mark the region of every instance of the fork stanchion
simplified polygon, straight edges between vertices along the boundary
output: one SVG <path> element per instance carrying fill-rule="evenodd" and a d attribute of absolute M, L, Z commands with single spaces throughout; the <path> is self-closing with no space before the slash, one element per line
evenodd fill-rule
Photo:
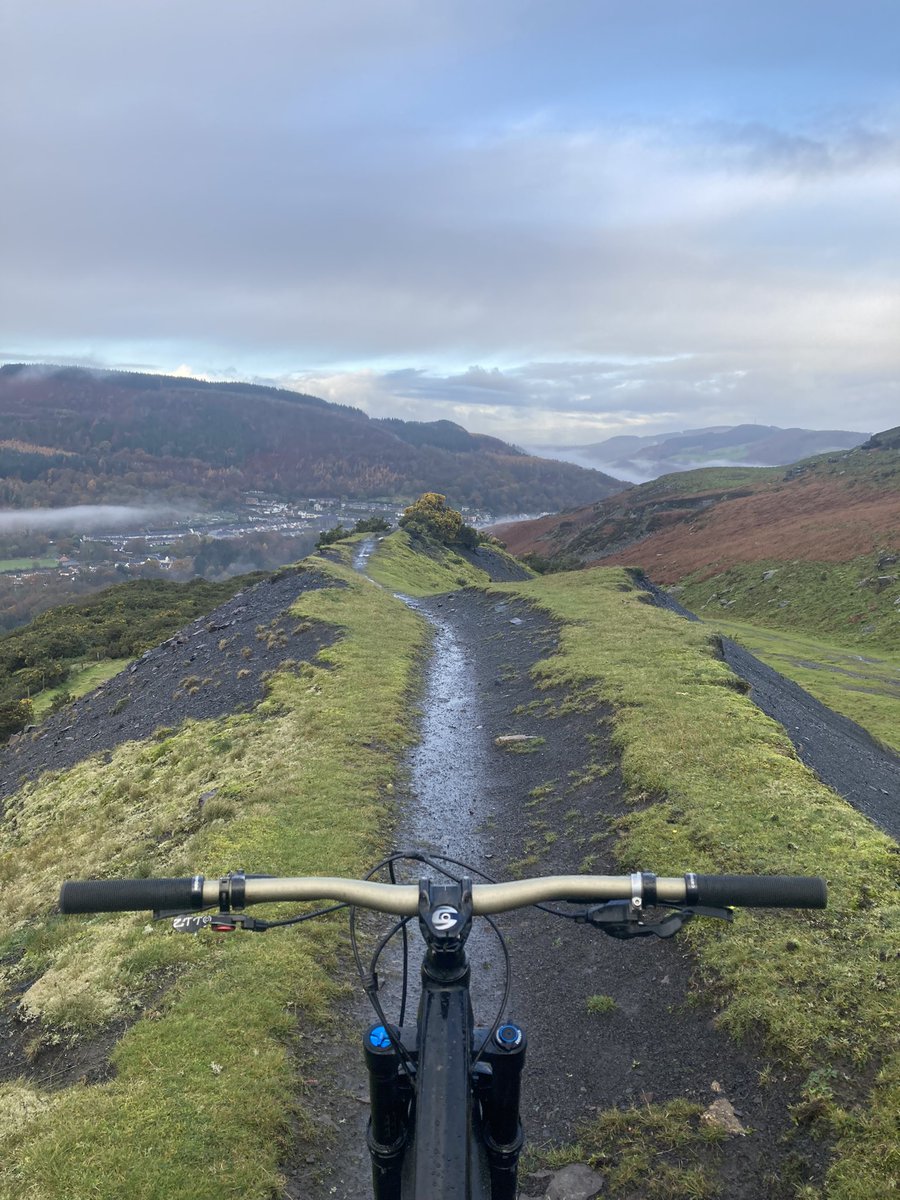
<path fill-rule="evenodd" d="M 401 1079 L 399 1057 L 383 1025 L 375 1025 L 368 1030 L 363 1039 L 370 1094 L 370 1117 L 367 1132 L 367 1142 L 372 1162 L 373 1190 L 374 1200 L 401 1200 L 401 1172 L 409 1131 L 409 1090 Z"/>
<path fill-rule="evenodd" d="M 490 1084 L 484 1090 L 482 1100 L 485 1139 L 491 1175 L 492 1200 L 515 1200 L 517 1193 L 517 1164 L 524 1142 L 524 1135 L 519 1116 L 521 1077 L 525 1061 L 526 1041 L 525 1033 L 518 1025 L 508 1022 L 499 1027 L 483 1055 L 484 1060 L 491 1068 Z"/>

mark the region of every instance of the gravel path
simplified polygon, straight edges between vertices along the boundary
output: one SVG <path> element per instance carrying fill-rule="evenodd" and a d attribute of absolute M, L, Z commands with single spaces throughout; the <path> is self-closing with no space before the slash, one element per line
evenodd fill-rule
<path fill-rule="evenodd" d="M 237 594 L 213 612 L 199 618 L 82 699 L 73 702 L 0 750 L 0 800 L 16 791 L 24 780 L 32 779 L 48 770 L 63 770 L 99 751 L 108 751 L 125 741 L 145 739 L 161 726 L 176 727 L 185 719 L 212 719 L 255 704 L 265 695 L 265 675 L 286 660 L 311 661 L 320 649 L 334 640 L 337 630 L 315 622 L 298 622 L 287 610 L 302 592 L 336 585 L 335 581 L 311 569 L 288 570 Z"/>
<path fill-rule="evenodd" d="M 835 712 L 730 639 L 721 638 L 723 657 L 732 670 L 749 684 L 751 697 L 763 712 L 783 725 L 801 760 L 817 774 L 822 781 L 893 838 L 900 839 L 900 758 L 873 739 L 867 731 L 844 716 Z M 643 576 L 636 576 L 638 584 L 652 595 L 656 604 L 693 621 L 700 619 Z"/>

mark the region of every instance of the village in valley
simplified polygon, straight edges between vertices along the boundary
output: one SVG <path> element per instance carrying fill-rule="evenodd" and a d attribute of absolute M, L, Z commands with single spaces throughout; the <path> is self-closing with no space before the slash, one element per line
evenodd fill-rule
<path fill-rule="evenodd" d="M 378 517 L 393 526 L 403 511 L 403 501 L 309 497 L 297 503 L 259 490 L 246 492 L 232 509 L 204 512 L 156 509 L 148 520 L 148 510 L 136 509 L 131 519 L 122 520 L 122 509 L 104 525 L 101 508 L 93 515 L 89 506 L 67 512 L 65 528 L 48 526 L 44 510 L 40 527 L 21 527 L 13 534 L 0 534 L 0 632 L 15 627 L 53 603 L 59 603 L 127 579 L 156 578 L 184 581 L 198 577 L 216 580 L 256 570 L 271 570 L 311 553 L 321 532 L 341 525 L 351 529 L 357 521 Z M 467 522 L 481 526 L 495 519 L 487 512 L 463 508 Z"/>

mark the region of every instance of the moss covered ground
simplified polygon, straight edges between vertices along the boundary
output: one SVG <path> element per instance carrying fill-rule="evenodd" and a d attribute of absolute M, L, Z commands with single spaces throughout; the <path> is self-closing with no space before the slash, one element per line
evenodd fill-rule
<path fill-rule="evenodd" d="M 603 568 L 547 577 L 510 588 L 563 621 L 560 652 L 535 668 L 541 680 L 614 703 L 615 733 L 631 811 L 619 824 L 618 855 L 624 868 L 678 874 L 690 869 L 706 873 L 775 873 L 824 875 L 830 884 L 829 908 L 824 912 L 739 911 L 732 927 L 697 921 L 685 934 L 698 960 L 698 994 L 715 1005 L 717 1023 L 739 1038 L 757 1042 L 775 1060 L 810 1073 L 811 1104 L 797 1119 L 813 1117 L 836 1141 L 836 1161 L 828 1176 L 827 1196 L 841 1200 L 888 1194 L 900 1178 L 900 1040 L 900 923 L 898 846 L 822 784 L 798 759 L 784 730 L 757 709 L 716 654 L 713 631 L 646 604 L 624 571 Z"/>
<path fill-rule="evenodd" d="M 315 662 L 277 672 L 260 707 L 213 722 L 194 722 L 145 742 L 124 744 L 105 761 L 92 760 L 28 786 L 12 797 L 0 837 L 0 886 L 3 892 L 2 992 L 16 997 L 32 1032 L 20 1075 L 0 1085 L 0 1195 L 6 1200 L 117 1200 L 124 1195 L 263 1198 L 275 1195 L 294 1127 L 310 1127 L 312 1102 L 299 1094 L 296 1030 L 327 1022 L 334 992 L 333 965 L 343 943 L 345 920 L 331 919 L 278 934 L 223 938 L 179 936 L 139 915 L 69 918 L 53 915 L 57 891 L 63 878 L 221 873 L 236 867 L 283 874 L 360 874 L 376 855 L 387 827 L 397 761 L 410 736 L 408 694 L 425 635 L 422 625 L 400 602 L 339 564 L 326 568 L 342 586 L 305 593 L 294 607 L 298 617 L 337 624 L 342 637 Z M 35 1085 L 26 1064 L 46 1047 L 89 1041 L 123 1018 L 134 1022 L 112 1051 L 113 1076 L 100 1083 L 55 1087 Z"/>

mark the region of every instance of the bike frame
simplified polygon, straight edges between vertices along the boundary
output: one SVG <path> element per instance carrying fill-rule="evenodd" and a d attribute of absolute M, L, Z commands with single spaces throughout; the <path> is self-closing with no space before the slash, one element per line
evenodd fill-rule
<path fill-rule="evenodd" d="M 370 1082 L 371 1114 L 368 1135 L 376 1200 L 515 1200 L 518 1157 L 524 1140 L 519 1115 L 520 1080 L 525 1056 L 525 1038 L 518 1026 L 506 1025 L 497 1030 L 475 1029 L 469 989 L 470 973 L 464 947 L 471 927 L 471 881 L 464 878 L 460 884 L 420 883 L 419 922 L 426 946 L 421 969 L 422 988 L 415 1031 L 412 1037 L 392 1027 L 374 1026 L 363 1039 Z"/>

